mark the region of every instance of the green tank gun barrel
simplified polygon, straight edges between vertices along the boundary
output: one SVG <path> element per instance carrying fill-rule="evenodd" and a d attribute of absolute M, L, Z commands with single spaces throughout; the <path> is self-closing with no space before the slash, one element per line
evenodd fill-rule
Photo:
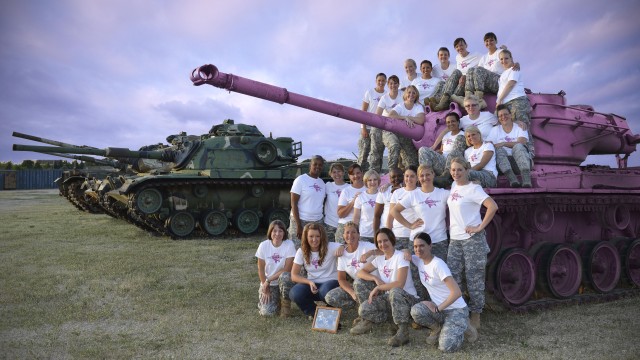
<path fill-rule="evenodd" d="M 126 148 L 119 148 L 109 147 L 104 149 L 71 147 L 59 147 L 37 146 L 14 144 L 12 149 L 15 151 L 29 151 L 50 154 L 56 153 L 71 154 L 79 154 L 103 156 L 106 157 L 119 159 L 124 158 L 138 158 L 153 159 L 165 161 L 172 161 L 174 157 L 172 151 L 133 151 Z"/>
<path fill-rule="evenodd" d="M 86 146 L 81 146 L 48 139 L 36 136 L 26 134 L 18 132 L 13 132 L 12 136 L 25 139 L 48 144 L 63 147 L 84 148 L 88 148 L 95 149 L 97 148 Z"/>
<path fill-rule="evenodd" d="M 81 155 L 71 155 L 55 153 L 49 153 L 49 155 L 53 155 L 59 157 L 73 159 L 86 162 L 93 163 L 101 165 L 111 166 L 115 168 L 120 168 L 121 164 L 117 160 L 105 158 L 99 159 L 93 157 Z"/>

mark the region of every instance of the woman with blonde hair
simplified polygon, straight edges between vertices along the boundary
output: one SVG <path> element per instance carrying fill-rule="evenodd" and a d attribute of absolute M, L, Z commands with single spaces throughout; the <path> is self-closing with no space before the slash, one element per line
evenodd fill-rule
<path fill-rule="evenodd" d="M 465 151 L 464 155 L 466 160 L 470 163 L 471 167 L 469 177 L 471 181 L 479 181 L 482 187 L 496 187 L 497 183 L 497 171 L 494 145 L 490 142 L 484 142 L 482 135 L 478 127 L 472 125 L 465 128 L 465 136 L 468 147 Z"/>
<path fill-rule="evenodd" d="M 353 221 L 359 226 L 360 240 L 368 241 L 368 242 L 373 243 L 375 211 L 376 199 L 378 195 L 378 188 L 380 184 L 380 175 L 374 170 L 368 170 L 364 176 L 364 182 L 367 189 L 357 197 L 354 206 L 354 214 Z"/>

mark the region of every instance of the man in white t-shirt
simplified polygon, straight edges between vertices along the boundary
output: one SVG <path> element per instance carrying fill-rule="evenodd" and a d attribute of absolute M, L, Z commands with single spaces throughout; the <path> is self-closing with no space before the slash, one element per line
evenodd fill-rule
<path fill-rule="evenodd" d="M 454 42 L 454 47 L 458 53 L 456 57 L 456 69 L 447 80 L 444 85 L 443 94 L 438 104 L 434 110 L 437 111 L 442 111 L 448 109 L 451 100 L 456 102 L 461 106 L 462 106 L 466 77 L 468 70 L 478 65 L 481 55 L 478 53 L 470 53 L 467 49 L 467 42 L 462 38 L 457 38 Z"/>

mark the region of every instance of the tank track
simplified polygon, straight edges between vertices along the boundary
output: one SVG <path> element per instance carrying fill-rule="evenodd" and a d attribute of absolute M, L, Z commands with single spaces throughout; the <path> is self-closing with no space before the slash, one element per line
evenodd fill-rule
<path fill-rule="evenodd" d="M 64 185 L 66 188 L 66 192 L 65 196 L 69 202 L 70 202 L 77 208 L 82 211 L 93 213 L 102 213 L 101 209 L 88 202 L 85 198 L 84 191 L 82 187 L 84 181 L 85 180 L 81 179 L 70 181 Z"/>

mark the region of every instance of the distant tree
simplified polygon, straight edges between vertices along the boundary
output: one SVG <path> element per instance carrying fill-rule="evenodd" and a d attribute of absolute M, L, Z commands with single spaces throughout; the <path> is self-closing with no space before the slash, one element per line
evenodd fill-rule
<path fill-rule="evenodd" d="M 3 163 L 3 167 L 2 168 L 6 170 L 12 170 L 13 166 L 13 163 L 10 161 L 6 162 L 8 163 Z"/>
<path fill-rule="evenodd" d="M 33 160 L 25 160 L 20 164 L 20 168 L 25 169 L 33 169 L 35 164 Z"/>
<path fill-rule="evenodd" d="M 42 169 L 42 165 L 40 161 L 35 161 L 33 168 L 34 169 L 40 169 L 38 170 Z"/>

